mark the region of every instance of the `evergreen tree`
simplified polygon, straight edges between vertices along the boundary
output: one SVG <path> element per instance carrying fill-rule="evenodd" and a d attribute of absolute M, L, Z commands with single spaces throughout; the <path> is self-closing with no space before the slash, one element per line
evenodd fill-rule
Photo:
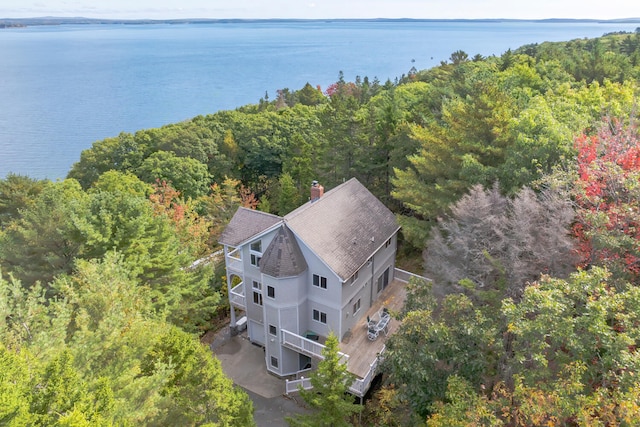
<path fill-rule="evenodd" d="M 286 419 L 292 426 L 317 427 L 331 426 L 336 427 L 342 426 L 346 427 L 350 426 L 349 417 L 360 411 L 362 407 L 354 404 L 354 397 L 347 392 L 354 378 L 347 370 L 347 364 L 340 359 L 338 338 L 331 332 L 325 343 L 325 347 L 322 351 L 323 360 L 318 365 L 318 369 L 311 374 L 310 380 L 313 388 L 309 390 L 300 390 L 301 396 L 308 405 L 317 412 L 310 414 L 305 414 Z"/>
<path fill-rule="evenodd" d="M 321 104 L 327 101 L 326 98 L 318 88 L 314 88 L 307 82 L 303 88 L 295 93 L 296 96 L 299 102 L 304 105 L 312 106 Z"/>
<path fill-rule="evenodd" d="M 174 406 L 168 409 L 165 421 L 171 425 L 200 425 L 207 423 L 211 425 L 247 427 L 255 425 L 253 418 L 253 405 L 247 394 L 236 386 L 224 374 L 219 360 L 213 357 L 210 351 L 195 338 L 176 327 L 170 327 L 149 350 L 142 361 L 141 368 L 142 376 L 150 376 L 163 371 L 169 373 L 160 391 L 160 395 L 169 397 Z"/>
<path fill-rule="evenodd" d="M 279 188 L 277 200 L 278 215 L 284 216 L 298 207 L 300 203 L 300 195 L 291 177 L 287 172 L 281 175 L 279 182 Z"/>
<path fill-rule="evenodd" d="M 38 280 L 45 286 L 57 275 L 71 272 L 75 258 L 82 252 L 84 240 L 73 221 L 73 218 L 86 216 L 86 207 L 87 197 L 76 180 L 68 179 L 47 185 L 29 206 L 20 211 L 20 217 L 14 220 L 4 233 L 0 235 L 0 263 L 6 271 L 11 273 L 26 286 L 30 286 Z"/>
<path fill-rule="evenodd" d="M 23 350 L 19 353 L 7 349 L 4 344 L 0 342 L 0 424 L 3 425 L 14 423 L 14 425 L 28 425 L 33 423 L 35 418 L 29 411 L 30 399 L 29 392 L 31 379 L 29 365 L 27 360 L 30 356 L 26 350 Z"/>

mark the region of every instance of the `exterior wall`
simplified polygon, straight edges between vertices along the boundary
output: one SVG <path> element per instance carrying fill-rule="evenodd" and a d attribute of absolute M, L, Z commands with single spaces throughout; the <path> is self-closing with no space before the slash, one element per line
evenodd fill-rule
<path fill-rule="evenodd" d="M 385 270 L 388 270 L 388 283 L 394 280 L 393 279 L 395 264 L 395 258 L 397 243 L 397 233 L 388 240 L 373 257 L 373 280 L 372 297 L 371 302 L 375 301 L 382 290 L 378 288 L 378 279 L 384 274 Z"/>
<path fill-rule="evenodd" d="M 262 276 L 260 272 L 259 267 L 251 264 L 251 255 L 261 257 L 261 252 L 256 252 L 251 250 L 251 244 L 260 240 L 262 252 L 264 252 L 276 234 L 277 229 L 275 229 L 241 246 L 239 249 L 241 256 L 243 268 L 243 277 L 246 306 L 246 314 L 248 321 L 248 334 L 251 341 L 261 345 L 265 345 L 264 304 L 266 297 L 266 289 L 263 284 L 260 289 L 255 289 L 253 286 L 254 281 L 261 284 Z M 254 299 L 254 291 L 262 296 L 257 298 L 258 303 L 262 299 L 263 306 L 256 303 Z M 258 328 L 262 328 L 262 331 L 258 333 Z"/>
<path fill-rule="evenodd" d="M 267 367 L 271 372 L 281 376 L 292 374 L 299 370 L 299 357 L 297 352 L 281 347 L 281 330 L 285 329 L 291 332 L 302 335 L 305 331 L 300 331 L 300 323 L 299 308 L 305 304 L 304 281 L 306 273 L 298 277 L 278 279 L 262 274 L 263 291 L 265 296 L 264 302 L 266 343 L 265 347 Z M 274 288 L 274 298 L 269 297 L 267 290 L 270 285 Z M 273 365 L 273 356 L 278 360 L 277 367 Z"/>
<path fill-rule="evenodd" d="M 377 299 L 380 292 L 378 290 L 378 278 L 384 274 L 385 270 L 389 269 L 388 277 L 389 283 L 393 280 L 393 273 L 395 265 L 395 256 L 397 244 L 397 233 L 387 242 L 385 242 L 369 261 L 359 270 L 357 279 L 350 279 L 343 283 L 342 288 L 342 299 L 343 303 L 342 310 L 342 331 L 341 340 L 345 336 L 364 315 Z M 360 307 L 354 313 L 354 305 L 360 300 Z"/>
<path fill-rule="evenodd" d="M 364 266 L 358 274 L 358 279 L 352 282 L 348 281 L 343 284 L 344 306 L 342 307 L 343 319 L 342 318 L 343 329 L 341 339 L 343 339 L 347 333 L 353 329 L 354 325 L 358 322 L 371 306 L 372 282 L 373 284 L 371 267 Z M 355 304 L 360 306 L 354 309 Z"/>
<path fill-rule="evenodd" d="M 307 331 L 311 331 L 322 336 L 327 336 L 331 330 L 338 336 L 341 336 L 341 332 L 342 280 L 336 275 L 306 247 L 303 242 L 297 241 L 308 265 L 308 269 L 304 274 L 303 293 L 306 293 L 307 299 L 307 303 L 301 307 L 301 315 L 300 334 L 303 335 Z M 313 285 L 313 278 L 314 274 L 320 277 L 326 278 L 326 289 Z M 314 309 L 320 315 L 319 319 L 314 320 Z"/>
<path fill-rule="evenodd" d="M 306 272 L 307 276 L 307 286 L 306 287 L 308 298 L 314 301 L 317 301 L 328 306 L 332 306 L 339 307 L 341 300 L 341 288 L 342 280 L 309 250 L 302 242 L 298 241 L 299 245 L 307 263 L 308 267 Z M 316 274 L 327 279 L 327 288 L 325 289 L 313 286 L 313 275 Z"/>

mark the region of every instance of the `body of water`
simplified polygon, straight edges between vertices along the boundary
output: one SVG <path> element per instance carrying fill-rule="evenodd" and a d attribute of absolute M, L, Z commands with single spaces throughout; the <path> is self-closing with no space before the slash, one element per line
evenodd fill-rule
<path fill-rule="evenodd" d="M 525 44 L 595 37 L 614 31 L 634 31 L 638 24 L 513 22 L 425 22 L 345 21 L 265 22 L 164 25 L 67 25 L 1 29 L 0 36 L 0 179 L 11 172 L 39 178 L 62 179 L 83 151 L 94 142 L 120 133 L 155 127 L 259 101 L 267 92 L 272 100 L 280 88 L 300 89 L 307 82 L 324 88 L 337 80 L 340 71 L 351 81 L 360 76 L 376 77 L 382 82 L 404 75 L 414 66 L 418 69 L 430 68 L 449 58 L 453 51 L 462 50 L 469 54 L 497 55 Z"/>

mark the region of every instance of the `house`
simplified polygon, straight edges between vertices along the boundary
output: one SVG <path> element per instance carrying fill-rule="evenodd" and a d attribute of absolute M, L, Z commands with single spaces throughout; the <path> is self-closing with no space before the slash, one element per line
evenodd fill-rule
<path fill-rule="evenodd" d="M 309 202 L 283 217 L 244 208 L 238 209 L 219 240 L 224 248 L 232 328 L 247 328 L 248 338 L 254 343 L 264 347 L 266 368 L 279 377 L 290 377 L 311 365 L 311 358 L 321 357 L 322 339 L 332 331 L 343 342 L 349 341 L 353 334 L 366 334 L 365 322 L 367 315 L 396 275 L 395 262 L 398 227 L 394 214 L 388 209 L 357 180 L 354 178 L 326 192 L 314 181 Z M 360 350 L 347 356 L 350 366 L 359 356 Z M 362 395 L 369 386 L 363 383 L 356 394 Z M 361 381 L 364 374 L 357 374 Z"/>

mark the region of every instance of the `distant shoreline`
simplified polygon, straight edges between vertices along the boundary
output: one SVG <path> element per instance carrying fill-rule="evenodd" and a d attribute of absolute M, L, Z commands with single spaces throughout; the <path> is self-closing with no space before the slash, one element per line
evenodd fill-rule
<path fill-rule="evenodd" d="M 399 18 L 395 19 L 383 18 L 361 19 L 211 19 L 207 18 L 181 19 L 165 19 L 161 20 L 151 19 L 104 19 L 77 17 L 35 17 L 33 18 L 0 18 L 0 28 L 13 28 L 30 26 L 100 24 L 136 25 L 169 24 L 214 24 L 237 23 L 267 23 L 272 22 L 276 23 L 297 22 L 324 22 L 328 23 L 335 22 L 459 22 L 470 23 L 474 22 L 483 23 L 520 22 L 551 23 L 601 23 L 605 24 L 618 23 L 624 24 L 635 23 L 640 23 L 640 18 L 606 19 L 602 20 L 594 19 L 567 19 L 563 18 L 537 19 L 425 19 Z"/>

